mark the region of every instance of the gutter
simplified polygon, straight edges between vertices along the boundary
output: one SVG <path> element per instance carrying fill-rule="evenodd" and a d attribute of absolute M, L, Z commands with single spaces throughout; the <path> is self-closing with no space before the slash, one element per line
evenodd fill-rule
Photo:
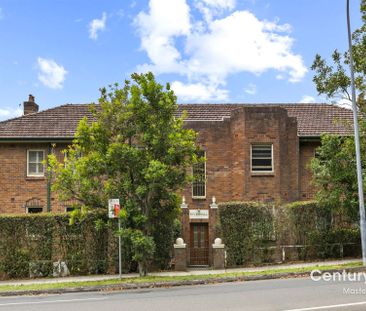
<path fill-rule="evenodd" d="M 44 142 L 48 143 L 57 142 L 62 142 L 69 143 L 73 141 L 75 137 L 53 137 L 55 138 L 49 137 L 0 137 L 0 143 L 21 143 L 40 142 Z"/>
<path fill-rule="evenodd" d="M 320 142 L 321 140 L 320 136 L 299 136 L 299 141 L 302 142 Z"/>

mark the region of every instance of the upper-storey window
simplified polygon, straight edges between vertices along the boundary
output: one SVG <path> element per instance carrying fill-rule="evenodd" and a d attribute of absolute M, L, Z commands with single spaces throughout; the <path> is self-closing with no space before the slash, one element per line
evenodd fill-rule
<path fill-rule="evenodd" d="M 192 171 L 193 175 L 192 190 L 192 197 L 195 198 L 205 198 L 206 196 L 206 164 L 205 160 L 204 161 L 200 161 L 200 162 L 193 165 Z M 205 159 L 205 152 L 204 151 L 200 151 L 197 153 L 197 157 L 202 160 L 202 158 Z"/>
<path fill-rule="evenodd" d="M 273 145 L 271 144 L 252 144 L 251 147 L 251 171 L 254 172 L 273 172 Z"/>
<path fill-rule="evenodd" d="M 45 154 L 44 150 L 28 150 L 27 153 L 27 176 L 35 176 L 37 177 L 44 176 L 44 164 L 43 162 L 45 158 Z"/>

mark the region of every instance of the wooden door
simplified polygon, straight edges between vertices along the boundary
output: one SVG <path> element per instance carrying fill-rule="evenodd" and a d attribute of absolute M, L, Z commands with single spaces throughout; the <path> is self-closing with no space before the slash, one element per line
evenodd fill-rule
<path fill-rule="evenodd" d="M 208 265 L 208 253 L 209 249 L 208 230 L 208 223 L 191 223 L 190 228 L 190 265 Z"/>

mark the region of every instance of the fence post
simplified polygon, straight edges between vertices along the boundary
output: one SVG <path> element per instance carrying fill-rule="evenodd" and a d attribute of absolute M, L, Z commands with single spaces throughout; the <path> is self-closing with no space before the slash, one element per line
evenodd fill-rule
<path fill-rule="evenodd" d="M 187 269 L 187 253 L 186 244 L 185 244 L 183 239 L 181 238 L 177 238 L 176 240 L 176 244 L 174 244 L 174 252 L 175 266 L 175 270 L 178 271 L 186 271 Z"/>
<path fill-rule="evenodd" d="M 216 238 L 214 241 L 214 244 L 212 244 L 213 252 L 213 268 L 216 269 L 224 269 L 225 267 L 225 246 L 220 238 Z"/>

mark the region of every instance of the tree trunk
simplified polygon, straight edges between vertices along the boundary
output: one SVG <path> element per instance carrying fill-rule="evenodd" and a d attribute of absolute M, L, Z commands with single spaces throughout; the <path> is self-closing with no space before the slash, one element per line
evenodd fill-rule
<path fill-rule="evenodd" d="M 147 274 L 147 266 L 145 262 L 143 261 L 138 263 L 139 273 L 140 276 L 146 276 Z"/>

